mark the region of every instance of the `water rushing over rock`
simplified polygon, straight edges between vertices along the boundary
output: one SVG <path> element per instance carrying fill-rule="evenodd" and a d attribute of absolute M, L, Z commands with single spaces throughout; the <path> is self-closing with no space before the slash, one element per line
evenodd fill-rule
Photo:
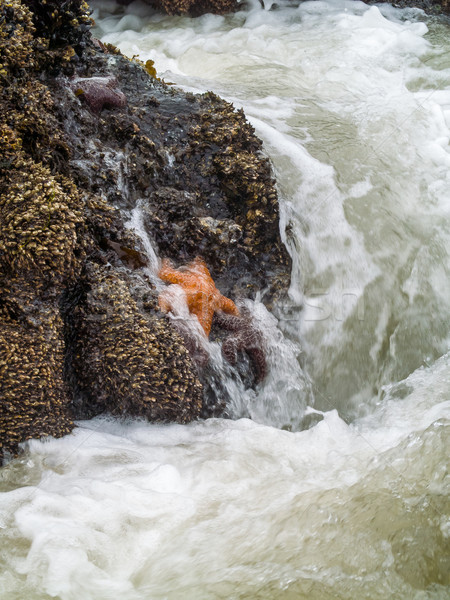
<path fill-rule="evenodd" d="M 90 38 L 86 4 L 73 0 L 60 8 L 31 2 L 31 11 L 19 0 L 0 6 L 0 45 L 2 52 L 0 87 L 1 133 L 0 210 L 3 226 L 0 236 L 0 455 L 17 452 L 19 443 L 34 437 L 70 433 L 74 419 L 103 413 L 141 416 L 154 420 L 186 422 L 201 415 L 223 414 L 223 409 L 207 410 L 207 405 L 226 406 L 219 396 L 202 403 L 201 364 L 193 362 L 184 340 L 158 310 L 155 265 L 160 254 L 184 265 L 198 257 L 206 262 L 219 289 L 242 300 L 262 291 L 268 305 L 288 290 L 290 259 L 280 239 L 277 194 L 269 162 L 260 150 L 262 145 L 242 112 L 210 92 L 198 97 L 166 85 L 143 63 L 125 58 L 118 51 Z M 124 221 L 135 222 L 145 230 L 144 245 Z M 53 18 L 61 22 L 60 38 L 55 32 Z M 247 371 L 255 370 L 253 363 L 246 363 Z"/>
<path fill-rule="evenodd" d="M 262 140 L 277 175 L 282 231 L 293 260 L 290 301 L 275 302 L 272 314 L 257 300 L 247 302 L 269 343 L 269 378 L 255 390 L 243 390 L 222 359 L 218 343 L 210 339 L 211 385 L 226 386 L 231 412 L 239 419 L 210 419 L 185 425 L 160 425 L 100 418 L 78 424 L 72 436 L 29 444 L 27 453 L 1 470 L 0 521 L 0 593 L 6 597 L 103 599 L 120 596 L 128 600 L 229 598 L 236 599 L 445 600 L 450 590 L 450 525 L 448 463 L 450 405 L 449 290 L 450 38 L 448 25 L 418 12 L 337 0 L 260 8 L 259 4 L 227 17 L 207 16 L 197 19 L 161 18 L 139 5 L 113 11 L 96 2 L 97 33 L 106 42 L 116 43 L 127 54 L 154 61 L 159 75 L 192 91 L 210 89 L 243 107 Z M 315 394 L 307 415 L 316 426 L 299 432 L 296 417 Z M 138 233 L 146 216 L 134 211 L 136 197 L 123 203 Z M 168 189 L 165 196 L 175 208 L 178 198 Z M 131 21 L 125 17 L 134 10 L 140 17 Z"/>

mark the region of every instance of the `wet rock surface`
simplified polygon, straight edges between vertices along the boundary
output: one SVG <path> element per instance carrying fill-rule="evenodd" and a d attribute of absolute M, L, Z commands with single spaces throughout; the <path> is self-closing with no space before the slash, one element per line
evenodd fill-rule
<path fill-rule="evenodd" d="M 105 411 L 118 415 L 125 414 L 144 417 L 150 420 L 166 420 L 188 422 L 199 415 L 202 402 L 202 389 L 194 370 L 186 367 L 191 364 L 189 354 L 179 336 L 156 311 L 150 297 L 143 311 L 132 297 L 126 271 L 94 264 L 86 266 L 82 296 L 78 298 L 76 307 L 68 318 L 70 343 L 73 354 L 70 361 L 74 386 L 77 390 L 75 404 L 78 414 L 88 417 Z"/>
<path fill-rule="evenodd" d="M 234 11 L 238 9 L 240 2 L 233 0 L 144 0 L 149 4 L 171 15 L 176 14 L 188 14 L 195 16 L 206 13 L 221 14 Z M 450 14 L 450 0 L 398 0 L 390 2 L 386 0 L 362 0 L 367 4 L 378 4 L 386 2 L 400 8 L 407 8 L 414 7 L 419 8 L 430 14 Z M 120 0 L 120 4 L 129 5 L 133 0 Z"/>
<path fill-rule="evenodd" d="M 237 10 L 239 3 L 237 0 L 144 0 L 150 5 L 170 15 L 179 15 L 188 14 L 192 16 L 198 16 L 206 13 L 223 14 Z M 119 4 L 128 5 L 133 0 L 119 0 Z"/>
<path fill-rule="evenodd" d="M 267 287 L 267 302 L 281 289 L 285 289 L 289 270 L 289 259 L 279 237 L 278 199 L 268 159 L 261 154 L 262 146 L 242 112 L 210 92 L 200 96 L 182 93 L 149 76 L 141 64 L 129 60 L 118 54 L 95 52 L 84 69 L 83 77 L 112 77 L 128 101 L 125 110 L 93 112 L 83 100 L 75 95 L 65 78 L 52 79 L 47 82 L 55 102 L 55 113 L 64 129 L 71 153 L 67 166 L 76 183 L 94 194 L 100 194 L 111 204 L 123 209 L 130 209 L 140 202 L 144 211 L 146 228 L 162 255 L 182 265 L 197 255 L 204 258 L 218 286 L 225 295 L 249 295 Z"/>
<path fill-rule="evenodd" d="M 398 8 L 410 8 L 412 7 L 421 9 L 430 14 L 446 14 L 450 13 L 450 4 L 449 0 L 396 0 L 388 3 Z M 367 4 L 379 4 L 384 2 L 386 0 L 362 0 Z"/>
<path fill-rule="evenodd" d="M 242 113 L 211 93 L 197 97 L 177 90 L 152 77 L 142 64 L 127 59 L 90 38 L 86 3 L 24 2 L 17 0 L 0 4 L 0 454 L 15 453 L 21 440 L 48 435 L 61 436 L 72 430 L 74 418 L 90 417 L 102 412 L 137 415 L 153 420 L 186 422 L 199 415 L 217 414 L 222 399 L 205 399 L 198 370 L 190 356 L 184 340 L 158 310 L 155 290 L 145 270 L 147 261 L 140 238 L 124 226 L 132 208 L 141 205 L 146 229 L 160 255 L 172 259 L 177 266 L 201 255 L 221 293 L 236 299 L 254 296 L 257 290 L 265 290 L 264 300 L 269 304 L 288 287 L 291 261 L 280 241 L 277 195 L 268 160 L 261 154 L 261 144 Z"/>

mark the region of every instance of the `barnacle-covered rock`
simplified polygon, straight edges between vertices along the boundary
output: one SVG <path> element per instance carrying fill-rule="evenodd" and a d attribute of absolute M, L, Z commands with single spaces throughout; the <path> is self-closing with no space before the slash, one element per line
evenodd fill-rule
<path fill-rule="evenodd" d="M 430 14 L 450 13 L 450 0 L 396 0 L 394 4 L 399 8 L 412 8 L 412 7 L 421 9 Z M 379 0 L 362 0 L 367 4 L 380 4 Z M 383 2 L 388 2 L 388 0 L 380 0 Z"/>
<path fill-rule="evenodd" d="M 60 126 L 52 115 L 53 105 L 53 100 L 50 92 L 44 84 L 33 78 L 29 79 L 14 80 L 3 92 L 3 101 L 2 108 L 5 113 L 5 119 L 8 123 L 20 137 L 21 148 L 36 161 L 43 161 L 51 168 L 58 169 L 68 159 L 68 149 L 61 134 Z"/>
<path fill-rule="evenodd" d="M 4 123 L 0 123 L 0 172 L 7 171 L 22 152 L 22 141 L 19 135 L 11 127 Z"/>
<path fill-rule="evenodd" d="M 235 11 L 239 4 L 238 0 L 144 0 L 153 6 L 160 8 L 169 15 L 179 15 L 188 14 L 192 16 L 198 16 L 205 13 L 222 14 Z M 130 4 L 131 0 L 119 0 L 119 4 Z"/>
<path fill-rule="evenodd" d="M 91 25 L 89 4 L 83 0 L 65 0 L 61 2 L 60 0 L 23 0 L 23 4 L 27 5 L 31 11 L 34 24 L 41 37 L 43 37 L 49 41 L 50 48 L 73 45 L 80 51 L 81 51 Z"/>
<path fill-rule="evenodd" d="M 278 198 L 268 159 L 261 155 L 262 143 L 255 135 L 254 129 L 246 119 L 242 110 L 236 111 L 232 104 L 224 101 L 212 93 L 206 93 L 202 99 L 202 104 L 208 109 L 200 115 L 199 123 L 192 126 L 190 133 L 193 140 L 193 150 L 198 156 L 199 168 L 204 172 L 218 177 L 220 188 L 236 222 L 242 228 L 243 242 L 248 251 L 256 255 L 265 252 L 270 254 L 275 262 L 286 262 L 286 252 L 279 239 L 278 223 L 279 219 Z M 215 150 L 213 156 L 209 156 L 208 145 Z M 210 109 L 211 104 L 214 110 Z"/>
<path fill-rule="evenodd" d="M 165 12 L 170 15 L 176 15 L 189 14 L 193 16 L 197 16 L 205 13 L 222 14 L 235 11 L 238 4 L 237 0 L 159 0 L 158 3 Z"/>
<path fill-rule="evenodd" d="M 262 151 L 262 145 L 242 112 L 212 93 L 196 96 L 180 92 L 148 75 L 144 65 L 126 59 L 119 54 L 111 56 L 98 52 L 91 70 L 105 77 L 115 78 L 127 99 L 127 107 L 96 114 L 85 110 L 81 113 L 79 103 L 64 82 L 55 81 L 52 90 L 55 108 L 70 144 L 72 175 L 76 183 L 93 194 L 102 194 L 109 204 L 130 210 L 139 202 L 143 210 L 146 229 L 161 254 L 182 265 L 199 255 L 207 262 L 214 280 L 224 295 L 252 297 L 260 290 L 265 290 L 264 301 L 269 305 L 275 297 L 283 293 L 289 285 L 290 258 L 280 239 L 278 199 L 270 164 Z"/>
<path fill-rule="evenodd" d="M 32 437 L 65 435 L 73 426 L 73 420 L 104 412 L 138 415 L 154 420 L 186 422 L 195 417 L 224 414 L 224 402 L 209 384 L 205 357 L 194 347 L 195 367 L 189 355 L 190 339 L 181 329 L 181 336 L 158 310 L 156 294 L 146 273 L 148 263 L 142 242 L 124 223 L 139 209 L 141 221 L 159 254 L 172 259 L 179 266 L 202 256 L 222 294 L 233 298 L 250 297 L 264 287 L 266 304 L 288 287 L 290 260 L 280 240 L 277 198 L 269 162 L 244 114 L 213 94 L 195 96 L 165 85 L 150 68 L 90 39 L 88 9 L 84 1 L 0 0 L 0 399 L 0 453 L 16 452 L 19 443 Z"/>
<path fill-rule="evenodd" d="M 19 274 L 25 279 L 28 273 L 39 273 L 39 280 L 35 285 L 65 285 L 75 277 L 79 268 L 81 247 L 78 232 L 79 227 L 82 222 L 80 197 L 73 183 L 63 178 L 55 179 L 47 168 L 28 159 L 19 160 L 9 169 L 3 184 L 8 188 L 0 197 L 0 264 L 1 271 L 14 277 Z"/>
<path fill-rule="evenodd" d="M 187 140 L 180 143 L 174 156 L 171 175 L 173 183 L 170 187 L 160 187 L 149 195 L 146 224 L 152 236 L 157 242 L 162 254 L 182 263 L 199 254 L 207 261 L 214 279 L 226 295 L 251 297 L 259 290 L 265 288 L 267 303 L 287 288 L 290 270 L 290 259 L 280 239 L 278 197 L 269 161 L 262 153 L 262 145 L 242 112 L 235 110 L 233 105 L 208 92 L 186 106 Z M 183 113 L 181 108 L 176 123 L 183 123 Z M 181 179 L 184 189 L 179 191 Z"/>
<path fill-rule="evenodd" d="M 64 289 L 78 274 L 84 252 L 79 229 L 81 222 L 80 199 L 74 184 L 64 178 L 52 176 L 48 168 L 25 157 L 16 135 L 4 127 L 1 144 L 15 156 L 14 162 L 3 168 L 0 189 L 0 396 L 0 453 L 16 452 L 19 443 L 29 438 L 50 435 L 58 437 L 71 431 L 73 423 L 70 407 L 71 397 L 64 378 L 65 343 L 64 338 L 64 323 L 60 313 L 60 303 Z"/>
<path fill-rule="evenodd" d="M 74 426 L 70 406 L 71 399 L 63 377 L 64 357 L 64 346 L 63 323 L 57 306 L 45 301 L 36 302 L 35 282 L 31 279 L 27 284 L 22 280 L 9 281 L 8 292 L 3 288 L 0 303 L 0 456 L 17 453 L 19 443 L 31 438 L 46 436 L 60 437 L 70 432 Z"/>
<path fill-rule="evenodd" d="M 32 17 L 29 11 L 20 0 L 12 0 L 8 2 L 4 1 L 0 2 L 0 77 L 5 79 L 9 73 L 17 73 L 19 69 L 29 68 L 34 65 L 33 43 L 35 30 L 32 21 Z"/>
<path fill-rule="evenodd" d="M 132 297 L 126 282 L 118 273 L 107 267 L 92 265 L 86 269 L 82 298 L 73 314 L 72 331 L 74 336 L 72 364 L 79 392 L 83 400 L 83 409 L 89 416 L 105 411 L 117 415 L 137 415 L 153 420 L 187 422 L 199 415 L 202 402 L 202 389 L 186 349 L 181 339 L 160 315 L 142 312 Z"/>

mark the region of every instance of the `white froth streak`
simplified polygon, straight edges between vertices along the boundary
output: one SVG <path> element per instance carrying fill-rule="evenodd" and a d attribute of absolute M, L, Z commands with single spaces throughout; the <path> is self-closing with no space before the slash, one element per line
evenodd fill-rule
<path fill-rule="evenodd" d="M 142 208 L 142 201 L 137 201 L 136 205 L 130 212 L 130 219 L 124 224 L 127 228 L 135 232 L 140 239 L 144 247 L 146 256 L 149 264 L 144 269 L 157 289 L 162 289 L 163 285 L 158 276 L 158 272 L 160 268 L 160 261 L 157 255 L 152 242 L 144 226 L 144 214 Z"/>
<path fill-rule="evenodd" d="M 326 294 L 330 312 L 336 315 L 340 310 L 340 317 L 343 321 L 354 308 L 349 304 L 342 304 L 342 294 L 354 294 L 357 301 L 368 283 L 381 273 L 365 252 L 362 236 L 348 225 L 343 208 L 343 197 L 335 183 L 335 174 L 333 168 L 316 160 L 294 139 L 266 122 L 249 115 L 250 121 L 258 133 L 265 141 L 269 155 L 276 156 L 275 165 L 283 161 L 283 171 L 277 169 L 279 174 L 297 179 L 297 186 L 283 203 L 282 210 L 288 212 L 283 221 L 294 224 L 297 239 L 292 254 L 295 265 L 291 285 L 291 295 L 295 297 L 295 289 L 303 289 L 305 294 L 303 320 L 307 328 L 330 316 L 322 314 L 323 308 L 313 299 Z M 332 271 L 335 284 L 326 288 L 318 286 L 314 289 L 306 289 L 302 276 L 308 269 L 309 263 L 313 259 L 316 273 Z M 361 188 L 367 191 L 367 182 L 361 181 L 359 186 L 355 185 L 356 192 Z M 305 229 L 316 232 L 315 236 L 302 233 Z"/>

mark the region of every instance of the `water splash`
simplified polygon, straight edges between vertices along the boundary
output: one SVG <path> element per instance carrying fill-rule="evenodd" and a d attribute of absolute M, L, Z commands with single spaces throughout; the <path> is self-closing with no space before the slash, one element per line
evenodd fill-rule
<path fill-rule="evenodd" d="M 145 200 L 138 200 L 135 207 L 130 212 L 130 219 L 124 224 L 128 229 L 133 230 L 135 234 L 139 237 L 142 242 L 148 262 L 148 266 L 144 269 L 157 289 L 162 289 L 162 282 L 157 276 L 160 266 L 160 262 L 151 239 L 146 230 L 144 223 L 144 213 L 142 207 Z"/>
<path fill-rule="evenodd" d="M 197 318 L 189 312 L 184 291 L 180 286 L 172 285 L 166 288 L 157 275 L 161 261 L 145 228 L 141 201 L 131 212 L 131 218 L 125 225 L 134 231 L 142 241 L 149 263 L 149 267 L 144 268 L 159 292 L 165 289 L 171 296 L 171 310 L 168 316 L 176 329 L 187 339 L 193 355 L 202 370 L 209 363 L 207 369 L 202 371 L 205 382 L 214 396 L 212 402 L 222 407 L 230 418 L 249 417 L 260 423 L 264 423 L 296 430 L 300 430 L 307 403 L 313 403 L 311 386 L 297 359 L 300 352 L 300 345 L 285 339 L 279 327 L 277 319 L 271 315 L 260 301 L 245 300 L 242 304 L 246 307 L 255 326 L 261 333 L 268 366 L 268 376 L 258 387 L 257 393 L 246 385 L 237 369 L 228 364 L 222 355 L 220 343 L 210 341 L 206 338 Z"/>

